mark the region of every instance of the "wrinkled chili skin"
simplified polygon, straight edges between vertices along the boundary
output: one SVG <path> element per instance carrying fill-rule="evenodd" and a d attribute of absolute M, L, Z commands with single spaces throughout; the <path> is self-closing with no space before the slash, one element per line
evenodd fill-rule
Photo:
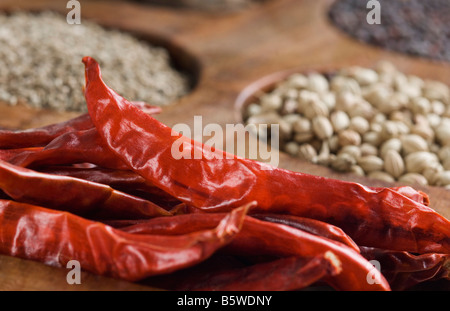
<path fill-rule="evenodd" d="M 330 285 L 339 290 L 390 290 L 389 285 L 381 274 L 373 270 L 373 266 L 356 251 L 342 243 L 308 233 L 304 231 L 279 224 L 259 220 L 246 215 L 242 229 L 233 240 L 220 251 L 226 254 L 244 256 L 272 256 L 289 257 L 293 256 L 302 257 L 313 257 L 331 250 L 337 256 L 342 265 L 342 273 L 326 280 Z M 130 226 L 119 225 L 120 230 L 134 234 L 145 234 L 176 235 L 208 229 L 214 227 L 223 216 L 222 213 L 209 214 L 200 213 L 149 219 Z M 367 279 L 368 273 L 373 273 L 378 283 L 368 284 Z M 176 221 L 171 220 L 176 217 Z"/>
<path fill-rule="evenodd" d="M 72 131 L 80 131 L 89 129 L 93 127 L 93 124 L 89 115 L 88 114 L 84 114 L 77 117 L 61 123 L 53 124 L 39 128 L 30 130 L 12 131 L 4 130 L 0 130 L 0 148 L 5 149 L 11 149 L 44 146 L 57 137 L 65 133 Z"/>
<path fill-rule="evenodd" d="M 10 158 L 8 162 L 18 166 L 27 167 L 37 167 L 51 165 L 67 165 L 79 163 L 91 163 L 103 167 L 117 169 L 127 170 L 128 166 L 105 147 L 94 127 L 88 130 L 68 132 L 54 139 L 42 149 L 22 152 Z"/>
<path fill-rule="evenodd" d="M 99 275 L 109 276 L 130 281 L 137 281 L 155 275 L 170 273 L 199 263 L 208 258 L 220 248 L 229 243 L 240 230 L 247 207 L 238 208 L 221 220 L 216 228 L 177 236 L 139 235 L 129 234 L 97 222 L 91 221 L 68 213 L 12 201 L 0 200 L 0 253 L 21 258 L 42 262 L 48 265 L 63 267 L 71 260 L 78 260 L 82 269 Z"/>
<path fill-rule="evenodd" d="M 53 175 L 37 172 L 29 169 L 18 167 L 0 160 L 0 189 L 16 201 L 38 205 L 60 210 L 64 210 L 90 218 L 139 219 L 160 216 L 167 216 L 171 214 L 161 207 L 149 201 L 141 199 L 113 189 L 108 186 L 70 177 Z"/>
<path fill-rule="evenodd" d="M 94 127 L 89 114 L 83 114 L 79 116 L 64 122 L 53 124 L 38 128 L 32 129 L 14 131 L 10 130 L 4 130 L 0 129 L 0 149 L 14 149 L 32 147 L 43 147 L 59 136 L 69 132 L 78 131 L 82 131 L 90 129 Z M 135 106 L 140 109 L 145 113 L 150 114 L 156 114 L 161 112 L 161 107 L 151 106 L 144 102 L 130 102 Z"/>
<path fill-rule="evenodd" d="M 195 280 L 195 282 L 184 281 L 176 290 L 187 291 L 290 291 L 303 289 L 327 277 L 334 276 L 341 272 L 340 268 L 324 255 L 319 255 L 312 258 L 301 258 L 291 257 L 279 259 L 268 263 L 257 264 L 249 267 L 224 271 L 206 276 Z"/>
<path fill-rule="evenodd" d="M 110 186 L 110 187 L 120 191 L 125 192 L 131 195 L 140 197 L 165 207 L 173 207 L 181 203 L 180 201 L 166 193 L 160 189 L 146 181 L 143 177 L 129 170 L 117 170 L 98 167 L 90 168 L 78 168 L 70 166 L 47 166 L 38 168 L 39 171 L 44 173 L 62 176 L 68 176 Z"/>
<path fill-rule="evenodd" d="M 432 253 L 416 255 L 403 251 L 396 251 L 380 249 L 368 247 L 361 247 L 361 253 L 367 260 L 377 260 L 380 264 L 381 271 L 390 283 L 392 289 L 397 291 L 409 289 L 418 284 L 429 281 L 434 281 L 440 279 L 446 279 L 450 281 L 450 254 L 442 254 Z"/>
<path fill-rule="evenodd" d="M 295 216 L 287 215 L 265 214 L 251 214 L 252 217 L 265 221 L 282 224 L 305 231 L 312 234 L 325 237 L 329 239 L 337 241 L 346 245 L 352 248 L 359 253 L 359 247 L 343 230 L 338 227 L 313 219 Z"/>
<path fill-rule="evenodd" d="M 356 243 L 363 245 L 422 253 L 431 252 L 450 253 L 450 222 L 430 208 L 389 188 L 371 189 L 360 184 L 336 180 L 275 168 L 265 164 L 229 155 L 222 151 L 216 150 L 175 133 L 171 129 L 150 116 L 142 113 L 103 83 L 98 63 L 90 57 L 84 57 L 83 61 L 86 67 L 86 90 L 85 94 L 89 113 L 105 145 L 126 163 L 133 170 L 168 193 L 186 203 L 211 212 L 223 212 L 251 201 L 258 201 L 259 212 L 288 214 L 320 220 L 342 228 Z M 192 157 L 196 152 L 201 155 L 201 159 L 175 159 L 172 153 L 172 146 L 180 146 L 184 142 L 184 152 L 191 151 Z"/>

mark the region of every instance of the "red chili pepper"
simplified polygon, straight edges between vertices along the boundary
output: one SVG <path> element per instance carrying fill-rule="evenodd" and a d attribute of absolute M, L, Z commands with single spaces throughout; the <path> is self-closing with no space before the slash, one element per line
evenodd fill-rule
<path fill-rule="evenodd" d="M 65 133 L 72 131 L 77 131 L 86 130 L 92 128 L 93 124 L 88 114 L 84 114 L 80 116 L 69 120 L 65 122 L 58 123 L 30 130 L 11 131 L 9 130 L 0 130 L 0 148 L 5 149 L 44 146 L 57 137 Z"/>
<path fill-rule="evenodd" d="M 5 149 L 33 147 L 44 146 L 57 137 L 67 132 L 88 130 L 94 127 L 91 119 L 88 114 L 84 114 L 64 122 L 57 123 L 34 129 L 20 130 L 16 131 L 8 130 L 0 130 L 0 148 Z M 151 106 L 144 102 L 130 102 L 136 107 L 145 113 L 150 114 L 157 114 L 161 112 L 161 107 Z"/>
<path fill-rule="evenodd" d="M 342 264 L 342 273 L 325 281 L 338 290 L 390 290 L 389 285 L 382 275 L 365 259 L 353 249 L 341 243 L 319 236 L 314 235 L 302 230 L 275 223 L 262 221 L 246 216 L 241 232 L 220 252 L 241 256 L 248 256 L 267 255 L 285 257 L 314 257 L 329 251 L 333 252 Z M 128 227 L 120 227 L 122 231 L 134 234 L 145 234 L 178 235 L 213 228 L 225 215 L 220 213 L 214 214 L 198 213 L 150 219 Z M 373 277 L 371 283 L 366 282 L 368 275 Z"/>
<path fill-rule="evenodd" d="M 230 270 L 203 276 L 192 281 L 188 280 L 180 280 L 181 286 L 176 287 L 176 290 L 215 291 L 290 291 L 303 289 L 325 278 L 333 277 L 341 272 L 340 262 L 332 252 L 327 253 L 311 258 L 300 258 L 292 257 L 275 260 L 271 262 L 259 264 L 244 268 Z"/>
<path fill-rule="evenodd" d="M 418 190 L 415 189 L 409 186 L 401 186 L 397 187 L 390 187 L 389 189 L 394 191 L 400 194 L 405 196 L 410 199 L 424 205 L 429 206 L 430 202 L 430 199 L 428 195 L 422 191 Z M 377 191 L 381 191 L 385 188 L 373 187 L 372 190 Z"/>
<path fill-rule="evenodd" d="M 65 165 L 79 163 L 90 163 L 105 167 L 117 169 L 128 169 L 128 166 L 119 158 L 107 149 L 102 142 L 95 128 L 89 129 L 90 130 L 69 132 L 57 137 L 42 149 L 22 152 L 13 157 L 10 157 L 9 162 L 15 165 L 25 167 L 36 167 L 50 165 Z"/>
<path fill-rule="evenodd" d="M 244 217 L 248 207 L 239 208 L 222 218 L 216 228 L 177 236 L 139 235 L 129 234 L 97 222 L 87 220 L 69 213 L 47 209 L 27 204 L 12 201 L 0 200 L 0 253 L 31 260 L 39 261 L 52 266 L 64 266 L 71 260 L 78 260 L 82 269 L 96 274 L 114 277 L 132 281 L 138 281 L 150 276 L 168 273 L 198 264 L 208 258 L 219 249 L 231 241 L 239 231 Z"/>
<path fill-rule="evenodd" d="M 86 97 L 89 113 L 105 145 L 126 163 L 133 170 L 166 192 L 186 203 L 211 212 L 226 211 L 252 201 L 257 201 L 260 212 L 280 213 L 312 218 L 330 223 L 341 228 L 357 243 L 361 245 L 415 252 L 419 253 L 430 252 L 450 253 L 450 222 L 432 209 L 386 187 L 376 191 L 360 184 L 336 180 L 274 168 L 262 163 L 233 156 L 193 141 L 180 135 L 175 135 L 171 129 L 150 116 L 144 114 L 104 84 L 102 80 L 98 63 L 90 57 L 84 57 L 83 61 L 86 67 Z M 172 145 L 183 144 L 184 151 L 199 155 L 201 159 L 175 159 L 172 153 Z"/>
<path fill-rule="evenodd" d="M 7 161 L 7 162 L 21 154 L 38 152 L 44 149 L 42 148 L 44 147 L 28 147 L 28 148 L 8 149 L 0 149 L 0 160 Z"/>
<path fill-rule="evenodd" d="M 139 175 L 131 171 L 123 170 L 116 170 L 97 167 L 91 168 L 82 168 L 58 166 L 53 166 L 51 167 L 47 167 L 39 168 L 39 171 L 44 173 L 56 175 L 73 177 L 101 184 L 107 185 L 114 189 L 118 190 L 147 199 L 157 204 L 164 206 L 169 206 L 173 207 L 181 203 L 181 202 L 145 180 Z"/>
<path fill-rule="evenodd" d="M 361 252 L 364 257 L 369 260 L 377 260 L 380 265 L 381 271 L 388 280 L 393 290 L 406 290 L 418 284 L 428 281 L 434 281 L 440 279 L 450 280 L 450 254 L 442 254 L 432 253 L 417 255 L 402 251 L 398 251 L 386 250 L 368 247 L 361 247 Z"/>
<path fill-rule="evenodd" d="M 75 214 L 93 218 L 102 218 L 109 219 L 113 218 L 126 219 L 146 218 L 158 216 L 167 216 L 171 214 L 161 207 L 151 202 L 113 189 L 108 186 L 70 177 L 59 176 L 36 172 L 31 170 L 15 166 L 0 160 L 0 189 L 13 199 L 21 202 L 28 203 L 71 212 Z"/>
<path fill-rule="evenodd" d="M 344 244 L 351 248 L 353 248 L 356 252 L 360 252 L 358 245 L 340 228 L 324 222 L 312 219 L 301 217 L 288 215 L 266 214 L 258 214 L 250 216 L 261 220 L 285 225 L 305 231 L 309 233 L 327 238 Z"/>

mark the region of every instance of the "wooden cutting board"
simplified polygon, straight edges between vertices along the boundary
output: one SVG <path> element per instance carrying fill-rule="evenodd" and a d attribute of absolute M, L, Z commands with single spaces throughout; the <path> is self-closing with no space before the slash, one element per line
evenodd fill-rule
<path fill-rule="evenodd" d="M 240 122 L 239 106 L 248 91 L 260 86 L 254 82 L 276 72 L 293 68 L 300 70 L 332 70 L 351 65 L 372 66 L 379 60 L 390 60 L 400 71 L 450 83 L 450 64 L 412 57 L 359 43 L 333 27 L 327 19 L 327 10 L 332 0 L 268 0 L 262 4 L 233 13 L 215 13 L 192 10 L 182 11 L 175 9 L 137 4 L 132 1 L 82 1 L 82 19 L 95 21 L 103 25 L 129 31 L 147 39 L 152 43 L 166 47 L 171 53 L 178 65 L 191 73 L 196 80 L 192 92 L 164 110 L 157 118 L 169 126 L 179 123 L 193 125 L 194 116 L 203 116 L 203 124 L 216 123 L 222 125 Z M 49 267 L 38 263 L 0 255 L 0 290 L 103 290 L 155 290 L 150 287 L 94 276 L 88 273 L 83 274 L 82 285 L 68 285 L 66 281 L 67 270 Z M 74 117 L 77 113 L 59 113 L 20 106 L 12 107 L 0 102 L 0 127 L 13 128 L 29 128 L 61 121 Z M 280 152 L 279 167 L 302 172 L 363 183 L 367 185 L 392 186 L 381 182 L 334 172 L 326 168 L 306 163 Z M 46 0 L 3 0 L 0 4 L 0 10 L 20 9 L 33 10 L 44 10 L 49 9 L 66 14 L 65 2 Z M 450 219 L 450 192 L 437 187 L 422 187 L 430 195 L 431 207 Z"/>

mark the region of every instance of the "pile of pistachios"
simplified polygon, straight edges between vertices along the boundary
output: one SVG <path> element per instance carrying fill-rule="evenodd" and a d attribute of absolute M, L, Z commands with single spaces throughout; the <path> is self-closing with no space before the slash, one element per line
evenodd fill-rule
<path fill-rule="evenodd" d="M 299 73 L 293 74 L 276 85 L 270 92 L 262 94 L 256 100 L 245 107 L 244 115 L 245 123 L 257 126 L 279 124 L 279 147 L 292 156 L 312 163 L 327 166 L 337 171 L 351 173 L 390 182 L 396 181 L 409 185 L 426 185 L 441 186 L 450 189 L 450 88 L 442 82 L 424 79 L 398 71 L 392 63 L 382 61 L 373 68 L 354 66 L 341 69 L 331 74 L 313 73 L 305 74 Z"/>

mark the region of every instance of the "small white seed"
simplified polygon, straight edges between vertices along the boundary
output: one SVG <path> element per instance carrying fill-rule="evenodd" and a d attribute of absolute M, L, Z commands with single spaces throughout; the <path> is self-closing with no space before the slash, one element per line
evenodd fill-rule
<path fill-rule="evenodd" d="M 416 134 L 411 134 L 409 135 L 405 135 L 400 138 L 402 145 L 403 151 L 405 155 L 415 152 L 422 151 L 428 151 L 428 145 L 426 141 L 420 136 Z"/>
<path fill-rule="evenodd" d="M 450 170 L 446 170 L 448 171 L 443 171 L 438 174 L 436 182 L 436 185 L 441 186 L 445 186 L 450 185 Z"/>
<path fill-rule="evenodd" d="M 428 114 L 431 110 L 431 106 L 430 102 L 427 98 L 421 97 L 416 97 L 412 99 L 409 105 L 409 107 L 415 114 L 424 115 Z"/>
<path fill-rule="evenodd" d="M 415 152 L 407 155 L 405 159 L 406 168 L 407 172 L 412 173 L 422 173 L 425 168 L 431 163 L 436 162 L 438 162 L 438 157 L 434 154 L 429 152 L 423 151 L 418 151 L 420 152 Z"/>
<path fill-rule="evenodd" d="M 396 178 L 400 177 L 404 172 L 405 170 L 405 165 L 403 159 L 400 154 L 396 151 L 391 149 L 391 150 L 387 151 L 384 158 L 384 170 L 391 175 Z"/>
<path fill-rule="evenodd" d="M 297 154 L 297 156 L 301 159 L 311 162 L 315 162 L 317 159 L 317 153 L 314 147 L 310 144 L 303 144 L 299 146 L 299 150 Z"/>
<path fill-rule="evenodd" d="M 431 141 L 433 140 L 435 136 L 435 132 L 433 130 L 429 125 L 425 124 L 417 124 L 411 127 L 411 132 L 412 134 L 416 134 L 420 136 L 427 141 Z"/>
<path fill-rule="evenodd" d="M 293 125 L 293 131 L 296 133 L 310 133 L 312 132 L 312 128 L 311 123 L 308 119 L 303 117 L 299 117 L 292 125 Z"/>
<path fill-rule="evenodd" d="M 365 156 L 358 159 L 358 165 L 362 167 L 365 172 L 368 173 L 374 171 L 378 171 L 382 170 L 384 163 L 384 161 L 380 158 L 376 156 L 374 156 L 368 155 L 370 156 Z"/>
<path fill-rule="evenodd" d="M 374 146 L 379 146 L 382 141 L 381 136 L 379 132 L 371 131 L 367 131 L 369 132 L 364 133 L 362 137 L 362 142 L 370 144 Z"/>
<path fill-rule="evenodd" d="M 320 99 L 316 99 L 311 101 L 309 105 L 308 105 L 304 108 L 303 113 L 308 119 L 312 119 L 318 116 L 328 116 L 329 112 L 328 108 Z"/>
<path fill-rule="evenodd" d="M 343 112 L 347 112 L 349 111 L 354 107 L 358 100 L 358 97 L 354 94 L 348 91 L 344 91 L 342 92 L 337 94 L 336 98 L 336 102 L 335 109 L 345 111 Z"/>
<path fill-rule="evenodd" d="M 298 154 L 299 150 L 299 144 L 295 142 L 289 142 L 285 145 L 284 149 L 288 154 L 292 156 L 296 156 Z"/>
<path fill-rule="evenodd" d="M 361 156 L 374 155 L 378 155 L 378 149 L 374 146 L 367 143 L 362 143 L 360 147 Z"/>
<path fill-rule="evenodd" d="M 369 130 L 369 122 L 364 118 L 360 116 L 355 116 L 350 120 L 350 124 L 349 128 L 357 132 L 362 135 L 363 134 Z"/>
<path fill-rule="evenodd" d="M 319 117 L 314 118 L 312 122 L 312 127 L 314 132 L 319 139 L 325 139 L 331 137 L 333 134 L 333 128 L 330 122 L 327 117 L 321 116 L 317 116 Z"/>
<path fill-rule="evenodd" d="M 341 153 L 336 156 L 331 162 L 331 167 L 336 170 L 342 172 L 346 172 L 350 171 L 351 167 L 356 164 L 356 161 L 354 157 L 353 157 L 349 154 L 345 153 Z"/>
<path fill-rule="evenodd" d="M 295 142 L 300 143 L 304 143 L 310 141 L 314 136 L 312 132 L 306 132 L 302 133 L 298 133 L 294 134 L 293 138 Z"/>
<path fill-rule="evenodd" d="M 337 110 L 339 111 L 334 111 L 330 116 L 330 118 L 334 131 L 338 132 L 347 128 L 350 124 L 350 119 L 347 114 L 343 111 Z"/>
<path fill-rule="evenodd" d="M 262 96 L 261 100 L 260 98 L 260 103 L 263 111 L 273 111 L 277 110 L 281 108 L 283 103 L 281 96 L 269 94 Z"/>
<path fill-rule="evenodd" d="M 428 184 L 428 183 L 427 179 L 423 176 L 417 173 L 408 173 L 402 176 L 397 180 L 401 183 L 409 185 L 419 185 L 424 186 Z"/>
<path fill-rule="evenodd" d="M 350 155 L 351 156 L 355 159 L 357 159 L 362 156 L 361 150 L 358 146 L 352 145 L 346 145 L 339 151 L 338 155 L 345 153 Z"/>
<path fill-rule="evenodd" d="M 391 183 L 395 181 L 394 177 L 393 177 L 389 174 L 383 171 L 373 171 L 368 174 L 368 177 L 374 179 L 380 180 L 386 182 Z"/>
<path fill-rule="evenodd" d="M 361 89 L 357 81 L 352 78 L 351 78 L 338 75 L 334 77 L 333 77 L 331 81 L 331 85 L 330 86 L 332 91 L 336 93 L 344 92 L 348 92 L 352 93 L 356 95 L 361 95 Z"/>
<path fill-rule="evenodd" d="M 285 99 L 281 110 L 281 114 L 285 115 L 290 114 L 292 114 L 296 112 L 298 108 L 298 102 L 297 100 L 292 98 Z"/>
<path fill-rule="evenodd" d="M 426 167 L 422 173 L 422 174 L 427 180 L 429 185 L 434 185 L 436 184 L 439 173 L 443 171 L 445 169 L 438 163 L 432 163 Z"/>
<path fill-rule="evenodd" d="M 312 91 L 318 93 L 322 93 L 327 92 L 329 88 L 328 81 L 323 75 L 316 73 L 314 73 L 309 75 L 308 80 L 308 86 L 307 88 Z"/>
<path fill-rule="evenodd" d="M 402 143 L 400 139 L 398 138 L 391 138 L 383 143 L 381 146 L 380 151 L 380 155 L 383 159 L 389 150 L 393 150 L 399 153 L 401 152 L 402 147 Z"/>
<path fill-rule="evenodd" d="M 437 140 L 443 145 L 450 145 L 450 122 L 448 122 L 442 121 L 440 124 L 435 130 Z"/>
<path fill-rule="evenodd" d="M 365 176 L 365 173 L 363 169 L 358 165 L 354 165 L 350 168 L 349 172 L 358 176 Z"/>
<path fill-rule="evenodd" d="M 298 89 L 302 89 L 307 87 L 309 82 L 307 77 L 306 76 L 302 74 L 297 73 L 292 75 L 287 79 L 287 85 L 289 88 Z"/>
<path fill-rule="evenodd" d="M 262 107 L 258 104 L 254 103 L 247 105 L 247 115 L 250 116 L 257 115 L 261 113 L 262 111 Z"/>
<path fill-rule="evenodd" d="M 339 144 L 342 146 L 353 145 L 360 145 L 361 143 L 361 137 L 356 131 L 346 129 L 348 130 L 344 130 L 338 133 L 339 140 Z"/>
<path fill-rule="evenodd" d="M 443 162 L 450 159 L 450 146 L 445 146 L 441 148 L 438 153 L 439 160 Z"/>
<path fill-rule="evenodd" d="M 291 125 L 295 125 L 293 124 L 298 121 L 301 117 L 300 115 L 293 113 L 291 114 L 287 114 L 282 117 L 283 120 L 291 124 Z"/>

